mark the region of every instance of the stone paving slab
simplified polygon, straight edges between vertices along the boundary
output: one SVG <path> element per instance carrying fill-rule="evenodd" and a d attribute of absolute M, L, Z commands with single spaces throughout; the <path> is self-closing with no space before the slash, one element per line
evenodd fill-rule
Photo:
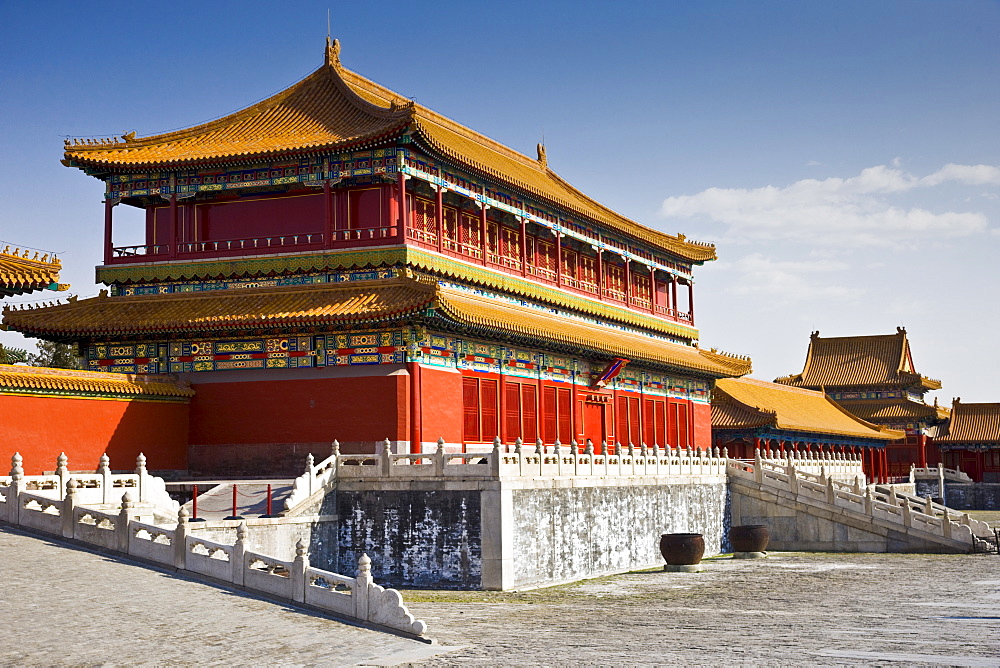
<path fill-rule="evenodd" d="M 783 665 L 927 665 L 1000 666 L 1000 555 L 938 555 L 773 553 L 763 560 L 710 559 L 701 573 L 638 572 L 525 592 L 402 592 L 411 612 L 427 622 L 441 643 L 467 647 L 426 660 L 424 666 L 467 665 Z"/>
<path fill-rule="evenodd" d="M 331 665 L 329 666 L 409 664 L 448 649 L 333 620 L 241 592 L 105 556 L 6 527 L 0 527 L 0 627 L 3 631 L 0 665 Z"/>

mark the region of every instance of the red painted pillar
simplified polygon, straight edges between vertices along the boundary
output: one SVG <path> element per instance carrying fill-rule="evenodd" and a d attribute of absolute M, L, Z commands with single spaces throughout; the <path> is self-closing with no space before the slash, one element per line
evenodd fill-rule
<path fill-rule="evenodd" d="M 596 271 L 597 291 L 598 299 L 604 300 L 603 255 L 603 249 L 597 249 Z"/>
<path fill-rule="evenodd" d="M 625 298 L 626 305 L 630 305 L 631 301 L 632 290 L 631 287 L 631 280 L 630 259 L 626 257 L 624 260 Z"/>
<path fill-rule="evenodd" d="M 324 207 L 324 228 L 325 232 L 324 247 L 329 248 L 333 247 L 335 237 L 332 192 L 331 186 L 328 179 L 323 185 Z"/>
<path fill-rule="evenodd" d="M 104 239 L 104 265 L 110 264 L 113 255 L 112 234 L 113 208 L 115 204 L 113 200 L 108 196 L 105 201 Z"/>
<path fill-rule="evenodd" d="M 561 239 L 562 235 L 560 232 L 556 232 L 555 254 L 556 258 L 556 280 L 557 286 L 561 287 L 562 283 L 562 252 Z"/>
<path fill-rule="evenodd" d="M 693 281 L 689 280 L 688 282 L 689 314 L 689 318 L 692 325 L 694 324 L 694 317 L 695 309 L 694 305 L 693 288 Z"/>
<path fill-rule="evenodd" d="M 422 423 L 421 380 L 420 366 L 418 362 L 410 362 L 407 364 L 410 377 L 410 453 L 422 453 Z"/>
<path fill-rule="evenodd" d="M 672 314 L 676 317 L 678 312 L 677 289 L 678 279 L 675 277 L 671 277 L 671 299 L 672 303 L 671 306 Z"/>
<path fill-rule="evenodd" d="M 519 251 L 520 255 L 521 271 L 522 276 L 527 276 L 527 222 L 525 218 L 520 218 L 520 246 Z"/>
<path fill-rule="evenodd" d="M 408 225 L 408 213 L 406 197 L 406 176 L 401 170 L 398 174 L 398 182 L 397 186 L 398 192 L 399 214 L 398 223 L 399 227 L 394 236 L 396 236 L 402 239 L 405 236 Z"/>
<path fill-rule="evenodd" d="M 438 185 L 436 193 L 435 208 L 435 213 L 437 240 L 437 249 L 439 253 L 443 252 L 444 231 L 445 231 L 444 221 L 443 188 Z"/>
<path fill-rule="evenodd" d="M 481 202 L 479 222 L 480 232 L 481 256 L 481 264 L 485 265 L 487 260 L 487 205 Z M 484 195 L 485 193 L 485 186 L 484 188 Z"/>
<path fill-rule="evenodd" d="M 169 259 L 176 259 L 177 255 L 178 237 L 178 210 L 177 197 L 176 193 L 172 193 L 170 199 L 170 208 L 169 245 L 167 249 Z"/>
<path fill-rule="evenodd" d="M 658 301 L 656 275 L 656 268 L 650 267 L 651 311 L 655 315 L 657 312 Z"/>

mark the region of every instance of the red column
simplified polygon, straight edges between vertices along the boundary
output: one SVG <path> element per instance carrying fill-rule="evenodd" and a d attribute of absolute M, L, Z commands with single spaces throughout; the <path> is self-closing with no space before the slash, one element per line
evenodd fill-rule
<path fill-rule="evenodd" d="M 650 266 L 650 277 L 651 299 L 651 310 L 653 314 L 657 314 L 657 308 L 658 304 L 657 295 L 656 269 Z"/>
<path fill-rule="evenodd" d="M 402 239 L 405 236 L 408 225 L 408 214 L 406 198 L 406 186 L 405 188 L 406 176 L 401 170 L 398 174 L 398 191 L 399 213 L 398 223 L 399 228 L 396 232 L 396 236 Z"/>
<path fill-rule="evenodd" d="M 632 292 L 631 287 L 631 280 L 630 259 L 626 257 L 624 260 L 625 298 L 626 305 L 630 305 L 631 296 Z"/>
<path fill-rule="evenodd" d="M 481 264 L 485 265 L 487 257 L 487 207 L 485 203 L 480 203 L 480 220 L 479 218 L 480 230 L 481 258 Z"/>
<path fill-rule="evenodd" d="M 560 232 L 556 232 L 555 254 L 556 256 L 556 278 L 557 286 L 562 286 L 562 254 L 561 239 L 562 235 Z"/>
<path fill-rule="evenodd" d="M 694 311 L 693 288 L 693 281 L 689 280 L 688 282 L 689 312 L 689 319 L 692 325 L 694 324 Z"/>
<path fill-rule="evenodd" d="M 520 246 L 519 250 L 520 254 L 521 270 L 522 277 L 527 275 L 527 243 L 526 239 L 527 235 L 527 222 L 525 218 L 520 218 Z"/>
<path fill-rule="evenodd" d="M 435 210 L 435 214 L 437 238 L 437 249 L 439 253 L 443 252 L 444 230 L 445 230 L 444 221 L 443 188 L 438 186 L 436 191 Z"/>
<path fill-rule="evenodd" d="M 104 252 L 104 265 L 110 264 L 113 255 L 112 236 L 112 223 L 113 217 L 112 213 L 115 203 L 109 196 L 105 201 Z"/>
<path fill-rule="evenodd" d="M 329 248 L 333 247 L 335 238 L 334 221 L 332 195 L 332 191 L 329 179 L 323 184 L 324 208 L 324 214 L 325 218 L 324 223 L 325 234 L 324 247 Z"/>
<path fill-rule="evenodd" d="M 675 317 L 678 313 L 677 290 L 678 279 L 672 275 L 671 280 L 671 302 L 672 300 L 671 308 Z"/>
<path fill-rule="evenodd" d="M 170 221 L 168 255 L 169 259 L 176 259 L 177 255 L 178 237 L 178 212 L 177 197 L 176 193 L 172 193 L 170 199 Z"/>
<path fill-rule="evenodd" d="M 422 445 L 421 410 L 422 406 L 421 397 L 421 381 L 420 366 L 418 362 L 410 362 L 407 364 L 410 377 L 410 453 L 422 453 Z"/>
<path fill-rule="evenodd" d="M 603 253 L 602 249 L 597 249 L 596 271 L 597 289 L 598 299 L 604 300 L 603 256 L 602 258 Z"/>

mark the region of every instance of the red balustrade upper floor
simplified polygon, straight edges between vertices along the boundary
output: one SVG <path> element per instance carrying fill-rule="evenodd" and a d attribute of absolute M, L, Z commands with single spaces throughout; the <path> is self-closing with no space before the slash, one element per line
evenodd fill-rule
<path fill-rule="evenodd" d="M 131 264 L 306 252 L 335 249 L 407 244 L 497 271 L 688 324 L 693 323 L 693 288 L 690 281 L 602 251 L 529 222 L 498 216 L 471 203 L 453 202 L 407 193 L 406 208 L 401 209 L 394 185 L 378 185 L 340 190 L 328 188 L 279 196 L 201 201 L 174 201 L 146 208 L 145 243 L 120 246 L 113 245 L 113 205 L 106 205 L 105 265 Z"/>

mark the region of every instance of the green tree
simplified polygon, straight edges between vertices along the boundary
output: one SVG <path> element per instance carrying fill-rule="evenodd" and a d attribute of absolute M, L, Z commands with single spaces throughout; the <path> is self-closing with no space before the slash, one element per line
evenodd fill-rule
<path fill-rule="evenodd" d="M 28 363 L 30 357 L 26 350 L 17 348 L 6 347 L 2 344 L 0 344 L 0 364 Z"/>
<path fill-rule="evenodd" d="M 38 354 L 29 356 L 28 363 L 34 366 L 71 369 L 83 369 L 83 358 L 78 355 L 74 346 L 70 344 L 42 341 L 38 343 Z"/>

